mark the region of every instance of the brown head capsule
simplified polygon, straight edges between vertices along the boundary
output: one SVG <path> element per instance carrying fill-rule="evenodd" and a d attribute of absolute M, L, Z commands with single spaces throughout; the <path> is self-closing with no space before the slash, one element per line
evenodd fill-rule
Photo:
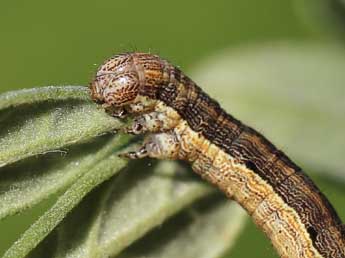
<path fill-rule="evenodd" d="M 114 107 L 121 107 L 135 102 L 137 95 L 146 90 L 146 94 L 150 87 L 161 83 L 162 67 L 159 57 L 148 54 L 126 53 L 117 55 L 109 59 L 99 68 L 93 81 L 90 86 L 92 99 L 96 102 L 99 103 Z M 157 71 L 146 68 L 149 63 L 150 67 L 154 67 Z"/>
<path fill-rule="evenodd" d="M 104 103 L 110 106 L 119 107 L 123 106 L 133 101 L 136 97 L 138 93 L 140 84 L 139 80 L 139 76 L 131 55 L 132 54 L 125 54 L 117 55 L 107 60 L 99 69 L 94 80 L 90 86 L 91 92 L 91 96 L 93 100 L 99 103 Z"/>

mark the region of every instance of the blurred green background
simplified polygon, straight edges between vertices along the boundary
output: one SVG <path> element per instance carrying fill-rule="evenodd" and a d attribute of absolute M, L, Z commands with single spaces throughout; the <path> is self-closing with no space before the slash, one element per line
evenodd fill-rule
<path fill-rule="evenodd" d="M 149 0 L 145 1 L 118 1 L 114 0 L 84 1 L 45 1 L 41 0 L 23 1 L 0 1 L 0 67 L 1 71 L 0 82 L 0 93 L 4 91 L 48 85 L 87 85 L 98 65 L 106 58 L 116 53 L 127 51 L 149 51 L 161 55 L 188 72 L 192 70 L 195 64 L 222 49 L 277 41 L 322 41 L 330 37 L 337 39 L 337 24 L 339 17 L 326 19 L 326 16 L 321 17 L 326 22 L 319 22 L 320 15 L 329 15 L 326 1 L 314 1 L 315 8 L 309 12 L 310 1 L 264 0 L 260 1 L 238 0 L 227 0 L 201 1 L 194 0 L 184 1 L 180 0 L 170 1 Z M 239 240 L 227 257 L 277 257 L 269 242 L 252 223 L 249 221 Z M 38 217 L 38 211 L 30 211 L 25 214 L 0 222 L 0 254 L 7 248 L 30 223 L 34 217 Z M 318 184 L 329 197 L 344 219 L 345 211 L 341 210 L 345 196 L 343 184 L 313 176 Z M 42 204 L 41 208 L 49 204 Z"/>
<path fill-rule="evenodd" d="M 232 45 L 238 45 L 254 41 L 262 41 L 291 38 L 298 39 L 312 36 L 304 27 L 296 16 L 292 1 L 274 0 L 254 1 L 226 0 L 203 2 L 194 0 L 190 1 L 115 1 L 106 0 L 96 1 L 36 1 L 2 1 L 0 10 L 1 44 L 0 50 L 2 75 L 0 79 L 0 91 L 43 85 L 74 84 L 87 84 L 98 64 L 111 55 L 119 52 L 137 50 L 158 53 L 184 69 L 191 69 L 192 65 L 211 53 Z"/>

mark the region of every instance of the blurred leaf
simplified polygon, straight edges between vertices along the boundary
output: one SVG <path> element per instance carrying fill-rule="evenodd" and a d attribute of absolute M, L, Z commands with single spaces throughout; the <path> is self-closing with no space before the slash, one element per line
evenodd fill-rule
<path fill-rule="evenodd" d="M 315 31 L 325 33 L 329 36 L 330 35 L 334 35 L 340 38 L 345 39 L 345 0 L 295 0 L 296 10 L 299 16 L 306 25 Z"/>
<path fill-rule="evenodd" d="M 44 242 L 29 257 L 42 257 L 38 254 L 45 253 L 44 257 L 107 257 L 115 255 L 154 227 L 161 224 L 166 219 L 180 210 L 214 190 L 196 178 L 191 172 L 172 162 L 161 162 L 151 171 L 145 170 L 147 161 L 143 161 L 138 164 L 133 164 L 132 168 L 103 185 L 84 200 L 64 221 L 50 236 L 49 241 Z M 241 222 L 242 213 L 236 213 L 237 222 Z M 55 238 L 60 239 L 57 243 Z"/>
<path fill-rule="evenodd" d="M 28 157 L 49 152 L 56 151 L 65 146 L 78 142 L 85 141 L 93 137 L 118 128 L 121 124 L 118 120 L 106 115 L 103 110 L 98 110 L 96 105 L 92 103 L 88 95 L 86 87 L 48 87 L 7 93 L 0 95 L 0 121 L 2 125 L 0 129 L 0 167 Z"/>
<path fill-rule="evenodd" d="M 345 150 L 345 139 L 344 135 L 345 127 L 345 53 L 343 47 L 335 44 L 315 44 L 307 43 L 291 43 L 274 43 L 259 47 L 250 47 L 233 50 L 226 50 L 210 58 L 194 70 L 193 77 L 210 95 L 219 101 L 224 108 L 236 117 L 260 131 L 281 148 L 294 160 L 301 161 L 309 166 L 314 170 L 321 172 L 325 175 L 336 177 L 345 180 L 345 172 L 343 163 Z"/>
<path fill-rule="evenodd" d="M 177 257 L 190 258 L 218 258 L 233 245 L 234 245 L 238 235 L 244 224 L 244 210 L 235 203 L 222 198 L 213 198 L 217 196 L 212 196 L 212 198 L 208 198 L 197 205 L 173 218 L 161 227 L 155 230 L 141 240 L 131 246 L 120 255 L 119 258 L 137 258 L 141 257 L 150 258 L 173 258 Z"/>

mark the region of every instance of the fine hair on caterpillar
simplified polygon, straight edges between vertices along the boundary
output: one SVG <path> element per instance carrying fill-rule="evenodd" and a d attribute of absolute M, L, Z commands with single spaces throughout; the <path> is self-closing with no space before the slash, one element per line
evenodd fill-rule
<path fill-rule="evenodd" d="M 270 239 L 280 256 L 286 258 L 345 258 L 345 244 L 344 227 L 337 213 L 325 196 L 304 172 L 281 151 L 262 135 L 229 114 L 188 77 L 167 61 L 155 55 L 143 53 L 124 53 L 108 59 L 99 69 L 90 85 L 91 98 L 105 108 L 107 112 L 115 117 L 124 117 L 129 114 L 134 116 L 131 126 L 124 128 L 125 132 L 133 134 L 147 134 L 141 147 L 136 150 L 122 154 L 123 157 L 134 159 L 146 157 L 165 159 L 184 160 L 190 163 L 194 171 L 202 177 L 219 188 L 230 198 L 238 202 L 248 213 L 256 224 Z"/>

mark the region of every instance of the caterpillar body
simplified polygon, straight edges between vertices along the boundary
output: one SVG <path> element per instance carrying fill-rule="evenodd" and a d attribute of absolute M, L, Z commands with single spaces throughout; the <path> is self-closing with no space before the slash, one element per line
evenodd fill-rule
<path fill-rule="evenodd" d="M 108 59 L 99 69 L 90 86 L 91 96 L 94 101 L 100 104 L 115 117 L 123 117 L 129 114 L 134 115 L 133 124 L 124 131 L 134 134 L 148 133 L 142 146 L 137 150 L 123 155 L 133 159 L 148 157 L 166 159 L 185 160 L 191 164 L 193 170 L 202 177 L 218 187 L 230 198 L 238 202 L 249 214 L 257 226 L 264 231 L 281 257 L 286 258 L 345 258 L 345 228 L 331 204 L 304 172 L 281 151 L 255 130 L 245 125 L 223 110 L 218 103 L 201 90 L 192 80 L 167 61 L 156 55 L 141 53 L 124 53 Z"/>

